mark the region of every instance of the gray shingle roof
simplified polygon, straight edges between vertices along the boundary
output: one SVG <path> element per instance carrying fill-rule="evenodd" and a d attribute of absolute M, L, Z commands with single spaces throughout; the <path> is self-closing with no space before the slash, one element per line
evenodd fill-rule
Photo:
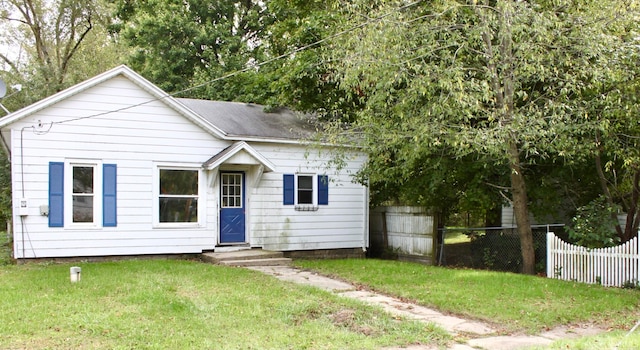
<path fill-rule="evenodd" d="M 313 118 L 308 115 L 299 114 L 287 109 L 280 109 L 267 113 L 262 105 L 233 102 L 215 101 L 181 98 L 177 98 L 178 101 L 230 136 L 256 138 L 281 139 L 296 140 L 309 138 L 316 130 Z"/>

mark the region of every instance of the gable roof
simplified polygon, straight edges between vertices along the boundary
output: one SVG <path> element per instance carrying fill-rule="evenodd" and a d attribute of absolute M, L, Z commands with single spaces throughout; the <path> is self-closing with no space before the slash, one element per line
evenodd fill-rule
<path fill-rule="evenodd" d="M 233 144 L 212 157 L 203 164 L 203 168 L 210 170 L 218 167 L 234 156 L 244 151 L 265 167 L 265 172 L 270 172 L 275 171 L 275 165 L 249 145 L 244 140 Z"/>
<path fill-rule="evenodd" d="M 147 103 L 159 100 L 194 123 L 220 139 L 235 141 L 251 141 L 297 143 L 308 138 L 315 132 L 315 128 L 309 121 L 309 116 L 303 116 L 286 109 L 281 109 L 274 113 L 268 113 L 264 111 L 265 107 L 260 105 L 231 102 L 212 101 L 182 98 L 174 98 L 126 66 L 122 65 L 46 98 L 4 117 L 0 118 L 0 128 L 4 127 L 99 84 L 119 76 L 123 76 L 153 96 Z"/>
<path fill-rule="evenodd" d="M 264 139 L 296 140 L 307 139 L 315 133 L 316 129 L 312 119 L 307 115 L 298 114 L 290 110 L 282 108 L 272 112 L 266 112 L 265 107 L 261 105 L 236 102 L 213 101 L 183 98 L 177 98 L 178 101 L 224 132 L 226 137 L 230 139 L 248 140 L 257 138 Z"/>
<path fill-rule="evenodd" d="M 159 99 L 177 112 L 181 114 L 191 121 L 213 134 L 222 138 L 224 134 L 215 126 L 210 124 L 192 111 L 185 107 L 165 92 L 126 66 L 122 65 L 61 91 L 4 117 L 0 119 L 0 128 L 4 127 L 30 115 L 84 91 L 99 84 L 119 76 L 123 76 L 128 79 L 154 97 L 147 102 L 149 103 Z M 131 107 L 138 106 L 133 104 Z"/>

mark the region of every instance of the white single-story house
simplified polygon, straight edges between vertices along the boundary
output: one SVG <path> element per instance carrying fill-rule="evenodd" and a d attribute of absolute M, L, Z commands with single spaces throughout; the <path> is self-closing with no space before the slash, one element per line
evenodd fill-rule
<path fill-rule="evenodd" d="M 327 146 L 310 148 L 306 140 L 316 131 L 311 119 L 284 109 L 268 114 L 260 105 L 199 100 L 172 97 L 127 67 L 120 66 L 0 119 L 2 143 L 10 158 L 12 172 L 14 258 L 19 259 L 39 258 L 187 254 L 227 249 L 235 246 L 289 252 L 341 249 L 363 251 L 368 247 L 368 188 L 352 181 L 352 176 L 367 158 L 364 154 L 351 149 L 346 163 L 338 169 L 330 166 L 334 148 Z"/>

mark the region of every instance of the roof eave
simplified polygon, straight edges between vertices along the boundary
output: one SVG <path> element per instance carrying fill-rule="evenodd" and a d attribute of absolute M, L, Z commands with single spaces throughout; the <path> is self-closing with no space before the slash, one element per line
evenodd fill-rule
<path fill-rule="evenodd" d="M 10 114 L 0 119 L 0 128 L 7 126 L 25 117 L 63 100 L 79 93 L 102 82 L 106 81 L 120 74 L 127 75 L 131 70 L 127 67 L 122 65 L 98 75 L 45 98 Z"/>
<path fill-rule="evenodd" d="M 228 148 L 220 152 L 220 157 L 212 161 L 208 161 L 203 164 L 203 167 L 208 170 L 211 170 L 216 168 L 223 164 L 232 157 L 242 151 L 246 152 L 257 161 L 264 166 L 265 172 L 272 172 L 276 170 L 275 165 L 252 147 L 244 141 L 238 141 L 232 145 Z M 212 159 L 216 158 L 218 156 L 214 156 Z"/>
<path fill-rule="evenodd" d="M 260 143 L 285 144 L 298 145 L 314 145 L 327 147 L 348 148 L 360 149 L 364 148 L 363 146 L 344 144 L 338 144 L 327 142 L 320 142 L 309 139 L 295 139 L 273 138 L 265 138 L 245 136 L 233 135 L 228 135 L 224 140 L 235 141 L 255 142 Z"/>
<path fill-rule="evenodd" d="M 41 100 L 8 115 L 0 119 L 0 128 L 2 128 L 70 97 L 80 93 L 92 87 L 121 75 L 125 77 L 152 95 L 155 99 L 148 101 L 161 100 L 176 111 L 215 136 L 224 139 L 226 135 L 223 131 L 205 120 L 201 116 L 185 106 L 170 95 L 125 65 L 121 65 L 112 69 Z"/>
<path fill-rule="evenodd" d="M 308 142 L 304 139 L 298 139 L 278 138 L 260 137 L 256 137 L 244 135 L 226 135 L 226 140 L 233 141 L 257 142 L 262 143 L 269 143 L 292 144 L 303 144 Z"/>

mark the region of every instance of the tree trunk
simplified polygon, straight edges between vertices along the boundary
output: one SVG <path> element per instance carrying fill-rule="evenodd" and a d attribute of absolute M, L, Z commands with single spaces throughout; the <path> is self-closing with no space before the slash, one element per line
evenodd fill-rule
<path fill-rule="evenodd" d="M 633 179 L 632 183 L 631 198 L 628 210 L 627 211 L 627 215 L 624 233 L 621 237 L 621 243 L 625 243 L 635 237 L 638 231 L 638 202 L 640 198 L 640 169 L 634 169 Z"/>
<path fill-rule="evenodd" d="M 535 275 L 535 252 L 533 242 L 533 236 L 529 216 L 528 201 L 525 178 L 522 170 L 520 158 L 520 150 L 517 143 L 518 137 L 512 131 L 507 142 L 507 151 L 511 174 L 510 173 L 513 207 L 521 246 L 522 264 L 522 273 Z M 501 119 L 504 125 L 512 124 L 515 107 L 514 101 L 515 93 L 515 71 L 512 29 L 513 8 L 511 2 L 502 2 L 502 22 L 498 35 L 500 46 L 501 73 L 494 64 L 488 65 L 493 73 L 494 87 L 497 98 L 497 107 L 504 110 L 504 114 Z M 485 36 L 485 42 L 490 46 L 491 39 Z M 502 84 L 499 83 L 499 76 L 502 76 Z M 489 57 L 493 56 L 492 51 Z"/>
<path fill-rule="evenodd" d="M 535 274 L 535 252 L 533 242 L 533 236 L 529 217 L 528 202 L 525 179 L 521 168 L 519 150 L 515 141 L 510 141 L 509 148 L 510 167 L 511 173 L 510 177 L 511 179 L 513 206 L 521 247 L 521 253 L 523 261 L 522 272 L 525 274 Z"/>
<path fill-rule="evenodd" d="M 601 188 L 607 202 L 609 206 L 613 207 L 614 205 L 613 196 L 609 190 L 608 183 L 603 170 L 602 162 L 601 157 L 602 151 L 602 147 L 600 142 L 600 138 L 599 134 L 596 134 L 596 143 L 598 146 L 598 151 L 595 155 L 595 161 L 596 169 Z M 616 221 L 615 229 L 618 236 L 622 239 L 623 235 L 623 230 L 618 222 L 616 213 L 611 213 L 611 217 Z"/>

